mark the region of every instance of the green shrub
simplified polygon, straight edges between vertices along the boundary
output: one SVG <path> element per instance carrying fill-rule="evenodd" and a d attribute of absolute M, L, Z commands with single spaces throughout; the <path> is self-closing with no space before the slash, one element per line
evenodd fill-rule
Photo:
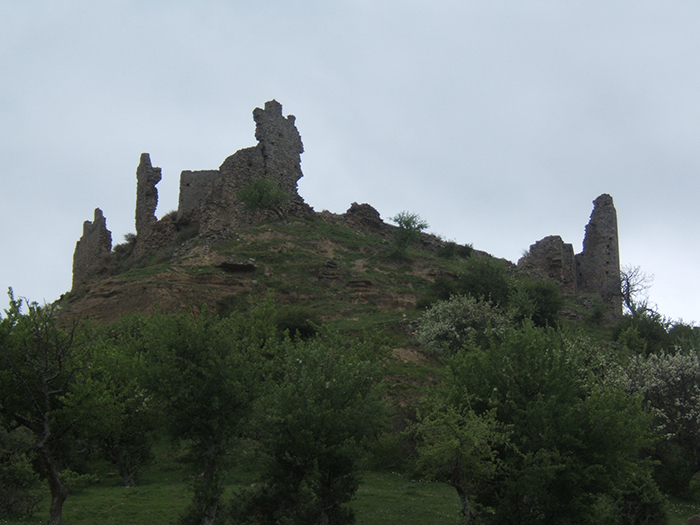
<path fill-rule="evenodd" d="M 9 432 L 5 429 L 0 427 L 0 517 L 14 514 L 31 516 L 36 506 L 41 500 L 43 495 L 40 476 L 35 472 L 32 466 L 32 436 L 22 428 Z"/>
<path fill-rule="evenodd" d="M 274 180 L 265 178 L 257 178 L 245 187 L 238 191 L 238 197 L 245 205 L 247 209 L 254 210 L 267 210 L 272 211 L 282 218 L 286 217 L 283 209 L 288 203 L 290 199 L 289 193 L 281 187 L 280 183 Z"/>
<path fill-rule="evenodd" d="M 516 318 L 523 319 L 531 319 L 538 327 L 555 326 L 559 325 L 559 312 L 564 305 L 564 298 L 556 283 L 549 281 L 521 281 L 516 286 L 514 291 L 509 300 L 510 306 L 514 313 Z"/>
<path fill-rule="evenodd" d="M 393 239 L 394 253 L 401 256 L 405 256 L 405 250 L 412 244 L 418 240 L 422 231 L 428 228 L 428 223 L 421 218 L 418 214 L 404 211 L 389 219 L 393 222 L 397 224 L 398 228 L 393 231 Z"/>
<path fill-rule="evenodd" d="M 438 257 L 449 258 L 457 257 L 466 258 L 471 256 L 473 249 L 471 244 L 464 245 L 460 245 L 453 241 L 449 241 L 444 243 L 444 245 L 439 248 L 437 253 Z"/>
<path fill-rule="evenodd" d="M 626 315 L 617 323 L 613 330 L 613 339 L 636 353 L 646 355 L 674 349 L 668 330 L 669 324 L 659 313 L 648 311 L 635 315 Z"/>
<path fill-rule="evenodd" d="M 288 332 L 293 339 L 297 338 L 308 339 L 316 335 L 319 327 L 322 321 L 318 315 L 309 308 L 301 306 L 292 306 L 280 310 L 275 317 L 275 323 L 281 332 Z"/>
<path fill-rule="evenodd" d="M 464 296 L 456 295 L 445 301 L 439 301 L 424 314 L 419 323 L 418 340 L 429 352 L 436 354 L 453 354 L 465 345 L 473 341 L 480 345 L 485 344 L 489 338 L 502 332 L 512 323 L 512 318 L 489 302 L 480 300 L 472 296 Z"/>

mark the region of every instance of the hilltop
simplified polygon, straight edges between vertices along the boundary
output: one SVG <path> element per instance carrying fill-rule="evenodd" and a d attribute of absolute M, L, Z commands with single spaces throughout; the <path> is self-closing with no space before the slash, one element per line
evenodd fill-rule
<path fill-rule="evenodd" d="M 135 233 L 115 247 L 102 212 L 97 207 L 93 221 L 86 221 L 74 255 L 72 291 L 61 299 L 62 315 L 68 318 L 91 318 L 107 322 L 134 311 L 192 311 L 204 306 L 219 312 L 241 307 L 245 298 L 272 294 L 278 304 L 302 306 L 317 320 L 350 323 L 362 320 L 372 323 L 383 317 L 413 318 L 417 306 L 424 306 L 440 294 L 445 282 L 455 281 L 467 257 L 486 258 L 488 254 L 423 233 L 410 248 L 412 253 L 396 254 L 392 239 L 398 227 L 386 223 L 371 205 L 352 203 L 346 213 L 315 212 L 298 193 L 297 182 L 303 176 L 299 158 L 304 149 L 293 115 L 283 117 L 281 104 L 273 100 L 254 110 L 256 146 L 242 149 L 225 159 L 218 170 L 181 172 L 178 210 L 159 219 L 154 216 L 158 200 L 157 184 L 162 178 L 161 169 L 152 165 L 149 153 L 142 153 L 137 170 Z M 566 294 L 579 297 L 564 313 L 570 319 L 582 319 L 598 297 L 604 304 L 611 320 L 620 316 L 617 219 L 612 197 L 603 194 L 595 200 L 582 254 L 574 255 L 573 247 L 554 235 L 536 242 L 518 264 L 502 261 L 514 276 L 553 282 Z"/>

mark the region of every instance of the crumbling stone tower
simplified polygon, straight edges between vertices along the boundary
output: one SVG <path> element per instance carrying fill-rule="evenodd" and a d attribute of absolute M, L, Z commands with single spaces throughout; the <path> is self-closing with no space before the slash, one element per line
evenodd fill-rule
<path fill-rule="evenodd" d="M 618 315 L 622 314 L 622 303 L 620 293 L 620 267 L 617 216 L 612 197 L 606 193 L 596 198 L 590 220 L 586 227 L 583 245 L 583 251 L 575 256 L 577 288 L 579 292 L 597 294 L 611 307 L 611 311 Z"/>
<path fill-rule="evenodd" d="M 162 177 L 161 168 L 152 166 L 149 153 L 141 153 L 140 162 L 137 169 L 137 194 L 135 216 L 135 224 L 137 236 L 142 236 L 147 234 L 155 224 L 157 220 L 155 213 L 158 201 L 158 192 L 156 186 Z"/>
<path fill-rule="evenodd" d="M 82 237 L 78 241 L 74 252 L 73 271 L 72 290 L 76 290 L 86 279 L 103 268 L 111 252 L 112 244 L 112 238 L 111 233 L 106 227 L 106 220 L 101 210 L 97 207 L 94 212 L 94 221 L 84 221 Z"/>
<path fill-rule="evenodd" d="M 275 100 L 265 102 L 265 109 L 257 108 L 252 112 L 256 125 L 255 136 L 258 141 L 257 146 L 239 150 L 224 161 L 218 170 L 194 171 L 183 171 L 180 180 L 180 192 L 177 221 L 198 222 L 201 234 L 223 230 L 253 223 L 261 219 L 265 212 L 246 210 L 237 193 L 257 178 L 264 178 L 276 181 L 289 194 L 289 201 L 283 210 L 287 215 L 302 216 L 311 213 L 311 209 L 298 194 L 297 183 L 302 176 L 300 155 L 304 151 L 300 135 L 295 125 L 295 118 L 292 114 L 285 118 L 282 114 L 282 105 Z"/>
<path fill-rule="evenodd" d="M 586 227 L 582 253 L 574 255 L 573 245 L 564 242 L 560 236 L 548 236 L 532 245 L 528 253 L 518 261 L 518 268 L 530 276 L 552 280 L 558 284 L 564 293 L 584 293 L 598 296 L 608 305 L 610 314 L 618 318 L 622 313 L 622 304 L 620 292 L 620 268 L 617 223 L 617 216 L 612 197 L 606 193 L 596 198 L 590 220 Z"/>

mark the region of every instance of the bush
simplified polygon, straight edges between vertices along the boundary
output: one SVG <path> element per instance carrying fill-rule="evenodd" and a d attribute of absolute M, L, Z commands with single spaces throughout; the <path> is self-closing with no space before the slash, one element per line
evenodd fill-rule
<path fill-rule="evenodd" d="M 418 332 L 418 340 L 429 352 L 437 354 L 445 353 L 453 354 L 465 345 L 473 341 L 480 345 L 484 345 L 492 335 L 502 333 L 512 321 L 510 315 L 504 313 L 488 301 L 481 301 L 472 296 L 454 296 L 446 301 L 439 301 L 426 312 L 421 319 Z"/>
<path fill-rule="evenodd" d="M 508 271 L 507 263 L 503 260 L 487 257 L 472 256 L 466 262 L 463 270 L 459 275 L 455 285 L 457 293 L 470 295 L 476 298 L 488 301 L 503 308 L 507 307 L 513 287 L 513 283 Z"/>
<path fill-rule="evenodd" d="M 510 305 L 516 317 L 520 319 L 531 319 L 535 325 L 541 327 L 559 325 L 559 312 L 564 305 L 564 299 L 558 286 L 554 282 L 542 281 L 522 281 L 517 284 L 515 291 L 509 299 Z"/>
<path fill-rule="evenodd" d="M 668 330 L 669 323 L 658 313 L 648 311 L 633 316 L 631 315 L 624 316 L 613 329 L 613 339 L 638 354 L 647 355 L 651 353 L 659 353 L 663 351 L 672 350 L 672 341 L 669 335 Z"/>
<path fill-rule="evenodd" d="M 418 239 L 422 231 L 428 228 L 429 225 L 417 214 L 405 211 L 403 211 L 389 219 L 393 222 L 397 224 L 398 228 L 393 233 L 393 241 L 395 254 L 400 255 L 404 255 L 407 248 Z"/>
<path fill-rule="evenodd" d="M 460 245 L 453 241 L 445 242 L 443 246 L 439 248 L 438 253 L 437 252 L 438 257 L 449 258 L 457 257 L 466 258 L 472 255 L 473 248 L 471 244 L 464 245 Z"/>
<path fill-rule="evenodd" d="M 657 433 L 662 439 L 656 447 L 655 455 L 661 462 L 655 469 L 655 478 L 663 490 L 675 495 L 684 495 L 692 478 L 700 469 L 700 355 L 696 350 L 685 353 L 650 355 L 648 357 L 638 356 L 633 357 L 627 369 L 629 392 L 640 392 L 644 397 L 645 402 L 655 415 L 656 421 L 654 427 Z"/>
<path fill-rule="evenodd" d="M 245 187 L 238 191 L 238 197 L 245 205 L 247 209 L 254 210 L 267 210 L 272 211 L 282 218 L 286 217 L 283 209 L 288 203 L 290 199 L 289 193 L 281 187 L 280 183 L 274 180 L 265 178 L 257 178 Z"/>
<path fill-rule="evenodd" d="M 34 470 L 32 466 L 32 436 L 22 428 L 9 432 L 3 428 L 0 428 L 0 517 L 15 514 L 31 516 L 35 507 L 42 498 L 41 478 Z"/>
<path fill-rule="evenodd" d="M 373 348 L 365 343 L 346 347 L 340 335 L 326 333 L 310 341 L 298 341 L 289 351 L 282 366 L 283 376 L 280 382 L 262 402 L 257 412 L 260 416 L 261 442 L 266 458 L 261 483 L 235 496 L 231 509 L 233 522 L 252 524 L 305 524 L 322 523 L 342 525 L 354 522 L 353 510 L 344 505 L 351 500 L 359 485 L 359 473 L 369 445 L 369 439 L 377 434 L 384 422 L 384 402 L 377 387 L 380 373 L 376 363 L 372 361 Z"/>
<path fill-rule="evenodd" d="M 474 345 L 458 353 L 448 361 L 448 374 L 439 389 L 443 389 L 443 397 L 449 405 L 466 413 L 471 409 L 479 417 L 494 415 L 496 421 L 506 429 L 511 447 L 497 447 L 500 472 L 492 483 L 476 484 L 473 496 L 475 507 L 492 508 L 492 513 L 481 513 L 481 523 L 578 524 L 621 523 L 642 524 L 663 523 L 663 498 L 651 477 L 653 462 L 642 455 L 654 442 L 650 414 L 644 409 L 640 396 L 630 394 L 616 384 L 602 382 L 593 373 L 586 373 L 586 350 L 575 341 L 569 341 L 552 328 L 538 328 L 526 321 L 522 327 L 508 330 L 498 343 L 484 349 Z"/>
<path fill-rule="evenodd" d="M 309 339 L 315 336 L 318 332 L 318 328 L 322 322 L 318 315 L 308 308 L 300 306 L 292 306 L 280 310 L 275 317 L 275 323 L 279 331 L 284 332 L 288 332 L 293 339 L 299 338 L 304 339 Z"/>

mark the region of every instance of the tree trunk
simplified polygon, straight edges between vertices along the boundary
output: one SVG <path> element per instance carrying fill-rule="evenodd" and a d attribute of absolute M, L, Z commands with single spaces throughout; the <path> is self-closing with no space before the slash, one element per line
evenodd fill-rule
<path fill-rule="evenodd" d="M 471 521 L 472 515 L 471 511 L 470 511 L 466 492 L 462 486 L 454 484 L 450 484 L 454 487 L 458 494 L 462 505 L 461 513 L 465 516 L 465 525 L 469 525 Z"/>
<path fill-rule="evenodd" d="M 49 485 L 51 494 L 51 498 L 50 515 L 48 525 L 62 525 L 62 513 L 63 505 L 68 495 L 68 491 L 62 486 L 53 462 L 45 449 L 46 448 L 40 447 L 39 452 Z"/>

